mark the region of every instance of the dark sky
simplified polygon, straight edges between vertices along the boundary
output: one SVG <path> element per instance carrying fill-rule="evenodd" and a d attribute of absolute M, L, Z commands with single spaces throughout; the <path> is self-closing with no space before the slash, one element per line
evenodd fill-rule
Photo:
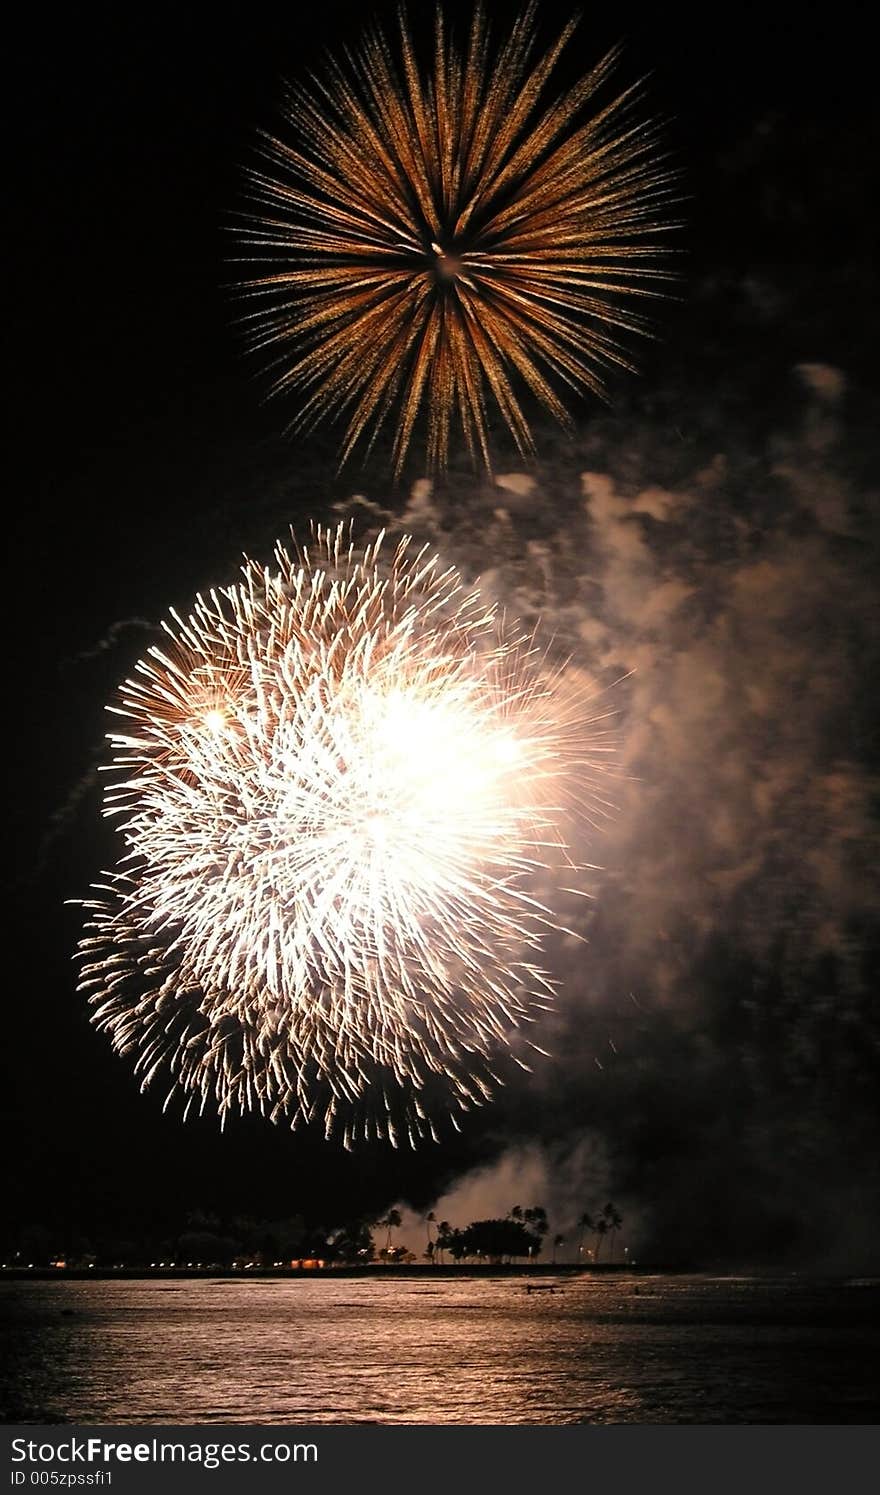
<path fill-rule="evenodd" d="M 573 443 L 542 427 L 532 487 L 491 490 L 460 465 L 413 521 L 467 569 L 492 572 L 501 594 L 565 627 L 598 673 L 636 665 L 640 684 L 623 697 L 625 764 L 643 788 L 623 795 L 584 955 L 553 954 L 566 983 L 553 1044 L 565 1059 L 476 1120 L 456 1144 L 411 1156 L 357 1155 L 249 1119 L 227 1129 L 162 1114 L 88 1023 L 71 965 L 80 915 L 63 900 L 81 896 L 113 853 L 95 785 L 105 702 L 150 637 L 143 625 L 235 572 L 242 549 L 264 556 L 276 536 L 360 492 L 402 514 L 420 470 L 415 457 L 395 488 L 381 462 L 336 476 L 332 435 L 289 443 L 233 328 L 226 234 L 256 127 L 272 124 L 281 81 L 319 64 L 322 46 L 357 40 L 365 10 L 333 2 L 307 8 L 256 1 L 245 6 L 90 6 L 21 23 L 8 60 L 18 101 L 13 260 L 13 369 L 8 721 L 11 915 L 6 966 L 8 1197 L 12 1219 L 96 1232 L 178 1222 L 190 1208 L 334 1221 L 402 1199 L 426 1207 L 473 1165 L 518 1157 L 565 1217 L 564 1188 L 615 1192 L 642 1222 L 646 1249 L 715 1261 L 848 1263 L 867 1259 L 879 1220 L 869 1160 L 877 1153 L 876 713 L 868 683 L 876 660 L 876 282 L 868 227 L 878 143 L 867 39 L 859 7 L 804 9 L 621 5 L 584 17 L 569 62 L 578 69 L 623 39 L 623 79 L 649 74 L 648 95 L 682 171 L 681 282 L 635 379 L 618 382 L 611 413 L 583 404 Z M 572 537 L 590 549 L 593 591 L 563 558 Z M 541 10 L 549 32 L 569 11 L 551 2 Z"/>

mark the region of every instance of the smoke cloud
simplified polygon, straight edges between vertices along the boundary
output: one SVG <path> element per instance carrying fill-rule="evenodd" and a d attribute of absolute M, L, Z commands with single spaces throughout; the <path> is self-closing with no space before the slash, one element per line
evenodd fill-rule
<path fill-rule="evenodd" d="M 459 1229 L 474 1220 L 506 1217 L 515 1206 L 525 1209 L 538 1205 L 546 1210 L 549 1228 L 542 1256 L 550 1258 L 554 1236 L 564 1237 L 555 1252 L 559 1263 L 585 1261 L 593 1236 L 579 1224 L 585 1212 L 595 1217 L 610 1199 L 615 1171 L 605 1142 L 599 1135 L 588 1135 L 569 1143 L 551 1144 L 525 1143 L 506 1150 L 494 1163 L 482 1165 L 464 1174 L 431 1205 L 435 1223 L 401 1203 L 402 1225 L 394 1234 L 395 1243 L 404 1245 L 418 1257 L 424 1256 L 429 1235 L 442 1220 Z M 617 1260 L 637 1259 L 640 1240 L 645 1239 L 646 1223 L 634 1200 L 614 1199 L 625 1224 L 620 1242 L 615 1244 Z"/>
<path fill-rule="evenodd" d="M 871 492 L 857 458 L 865 436 L 841 370 L 814 361 L 791 367 L 778 421 L 745 431 L 733 420 L 726 443 L 708 420 L 685 428 L 608 418 L 552 461 L 478 485 L 462 500 L 461 485 L 418 484 L 398 525 L 436 544 L 492 593 L 608 688 L 606 699 L 618 715 L 619 754 L 607 794 L 616 807 L 607 824 L 574 849 L 576 858 L 603 868 L 585 887 L 596 896 L 564 911 L 588 942 L 551 941 L 547 963 L 560 984 L 558 1010 L 544 1036 L 554 1056 L 524 1085 L 503 1096 L 493 1122 L 500 1158 L 461 1179 L 435 1203 L 435 1212 L 463 1223 L 526 1203 L 545 1203 L 562 1232 L 600 1195 L 623 1196 L 639 1218 L 645 1248 L 679 1260 L 708 1250 L 754 1262 L 762 1252 L 829 1263 L 865 1252 L 870 1234 L 857 1159 L 876 1112 L 877 1019 L 868 973 L 877 948 L 876 706 L 867 682 L 877 674 L 876 541 L 870 517 Z"/>

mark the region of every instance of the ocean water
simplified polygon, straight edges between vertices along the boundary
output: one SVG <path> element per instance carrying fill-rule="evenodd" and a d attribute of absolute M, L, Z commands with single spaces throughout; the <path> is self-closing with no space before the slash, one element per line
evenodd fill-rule
<path fill-rule="evenodd" d="M 880 1282 L 624 1275 L 558 1278 L 556 1292 L 527 1292 L 522 1278 L 374 1278 L 0 1282 L 0 1407 L 5 1421 L 100 1423 L 421 1424 L 876 1423 L 880 1353 Z"/>

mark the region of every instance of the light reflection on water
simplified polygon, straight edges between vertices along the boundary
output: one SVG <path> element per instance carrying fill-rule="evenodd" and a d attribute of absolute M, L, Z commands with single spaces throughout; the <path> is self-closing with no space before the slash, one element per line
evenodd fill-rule
<path fill-rule="evenodd" d="M 880 1342 L 878 1284 L 667 1277 L 589 1277 L 560 1279 L 558 1292 L 527 1293 L 522 1278 L 373 1279 L 0 1282 L 0 1400 L 6 1420 L 95 1423 L 354 1423 L 501 1424 L 790 1422 L 874 1422 L 878 1408 L 870 1390 Z"/>

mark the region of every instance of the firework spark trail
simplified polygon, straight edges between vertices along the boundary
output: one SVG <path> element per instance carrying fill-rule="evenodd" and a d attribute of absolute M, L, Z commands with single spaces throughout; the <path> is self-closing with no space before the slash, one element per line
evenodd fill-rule
<path fill-rule="evenodd" d="M 259 1111 L 292 1124 L 321 1117 L 329 1134 L 339 1119 L 348 1144 L 355 1134 L 416 1138 L 436 1133 L 422 1097 L 429 1080 L 441 1076 L 446 1106 L 462 1111 L 488 1097 L 497 1081 L 493 1058 L 551 997 L 551 984 L 532 959 L 553 917 L 529 888 L 538 872 L 568 864 L 562 829 L 567 809 L 602 813 L 599 778 L 609 745 L 598 714 L 569 693 L 543 653 L 435 556 L 403 539 L 387 560 L 380 540 L 357 554 L 341 527 L 315 532 L 315 546 L 292 556 L 279 544 L 272 570 L 247 561 L 239 584 L 197 598 L 192 615 L 165 623 L 166 643 L 152 647 L 115 703 L 114 778 L 106 793 L 106 814 L 119 818 L 126 851 L 117 870 L 89 903 L 82 984 L 118 1052 L 133 1054 L 145 1087 L 166 1069 L 189 1105 Z M 388 1088 L 403 1095 L 401 1124 Z"/>
<path fill-rule="evenodd" d="M 610 365 L 632 367 L 618 334 L 646 333 L 648 323 L 625 303 L 658 294 L 658 235 L 673 225 L 661 217 L 673 176 L 658 153 L 656 127 L 638 120 L 634 87 L 599 109 L 594 102 L 613 71 L 618 53 L 610 52 L 582 81 L 548 101 L 547 86 L 575 23 L 542 56 L 535 55 L 535 6 L 529 4 L 500 48 L 491 49 L 484 13 L 478 6 L 464 55 L 449 38 L 438 10 L 432 72 L 421 72 L 403 19 L 397 58 L 379 31 L 371 31 L 345 68 L 331 61 L 324 78 L 291 93 L 283 123 L 291 138 L 263 137 L 264 167 L 248 173 L 256 210 L 239 234 L 255 272 L 240 287 L 256 304 L 244 320 L 254 349 L 270 350 L 275 392 L 297 389 L 303 397 L 295 428 L 309 429 L 327 416 L 345 415 L 341 462 L 363 436 L 370 446 L 389 415 L 397 422 L 392 461 L 400 472 L 420 410 L 426 408 L 428 465 L 446 465 L 452 422 L 459 421 L 472 456 L 490 466 L 489 431 L 495 407 L 523 454 L 534 445 L 519 391 L 527 392 L 564 424 L 569 423 L 562 393 L 603 392 L 603 374 Z"/>

